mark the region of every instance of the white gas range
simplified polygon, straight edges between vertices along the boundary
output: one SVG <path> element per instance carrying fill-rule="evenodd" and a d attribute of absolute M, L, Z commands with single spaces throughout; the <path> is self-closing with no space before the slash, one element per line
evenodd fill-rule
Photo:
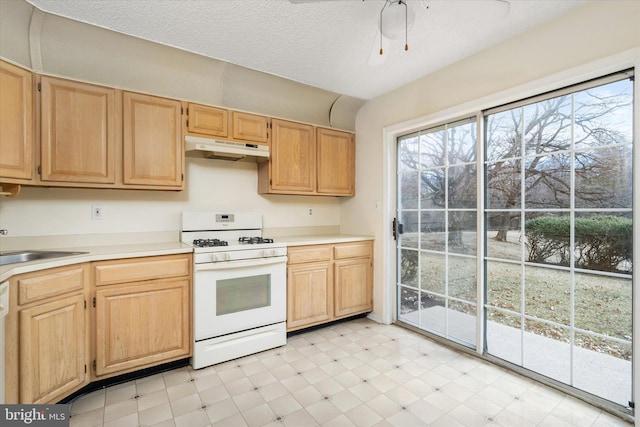
<path fill-rule="evenodd" d="M 181 242 L 194 246 L 193 324 L 194 353 L 190 363 L 197 369 L 286 344 L 286 244 L 262 237 L 262 216 L 256 212 L 184 211 L 182 217 Z"/>

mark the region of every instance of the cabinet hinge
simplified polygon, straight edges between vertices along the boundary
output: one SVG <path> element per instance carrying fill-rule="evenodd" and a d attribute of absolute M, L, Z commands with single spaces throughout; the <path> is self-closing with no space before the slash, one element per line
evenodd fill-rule
<path fill-rule="evenodd" d="M 187 118 L 186 123 L 187 128 L 189 125 L 189 121 Z"/>
<path fill-rule="evenodd" d="M 184 113 L 184 109 L 185 108 L 181 107 L 181 115 L 185 114 Z"/>
<path fill-rule="evenodd" d="M 37 168 L 37 172 L 40 176 L 42 173 L 42 166 L 40 165 L 39 164 Z"/>
<path fill-rule="evenodd" d="M 186 112 L 187 117 L 189 114 L 189 110 L 187 107 Z"/>
<path fill-rule="evenodd" d="M 272 183 L 272 179 L 269 179 L 269 184 L 271 187 Z"/>
<path fill-rule="evenodd" d="M 96 297 L 93 297 L 92 303 L 93 307 L 96 307 Z"/>
<path fill-rule="evenodd" d="M 84 368 L 84 373 L 87 373 L 87 366 L 85 363 Z"/>
<path fill-rule="evenodd" d="M 92 365 L 95 372 L 97 370 L 96 365 L 96 360 L 94 359 L 92 363 Z"/>
<path fill-rule="evenodd" d="M 41 92 L 39 91 L 41 91 L 41 83 L 38 83 L 37 86 L 37 91 Z"/>
<path fill-rule="evenodd" d="M 181 179 L 183 183 L 184 181 L 184 174 L 181 174 Z"/>
<path fill-rule="evenodd" d="M 88 308 L 87 307 L 87 302 L 88 301 L 84 300 L 84 309 Z"/>

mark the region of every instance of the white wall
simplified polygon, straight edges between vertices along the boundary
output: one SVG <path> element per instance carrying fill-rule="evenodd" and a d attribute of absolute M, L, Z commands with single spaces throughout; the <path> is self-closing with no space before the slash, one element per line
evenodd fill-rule
<path fill-rule="evenodd" d="M 395 260 L 391 235 L 391 221 L 394 216 L 394 136 L 435 122 L 474 112 L 492 106 L 592 77 L 601 72 L 610 72 L 617 67 L 632 66 L 640 48 L 640 1 L 592 1 L 554 20 L 373 100 L 364 105 L 358 113 L 356 124 L 357 145 L 356 150 L 356 197 L 342 204 L 341 226 L 344 232 L 368 233 L 376 236 L 374 276 L 374 306 L 373 317 L 385 322 L 392 322 L 394 313 Z M 630 50 L 622 62 L 613 65 L 605 58 Z M 381 202 L 381 208 L 376 208 L 377 200 Z M 595 64 L 585 69 L 585 64 Z"/>
<path fill-rule="evenodd" d="M 44 188 L 23 187 L 21 194 L 14 199 L 0 198 L 0 228 L 8 229 L 11 236 L 28 236 L 172 231 L 180 231 L 180 214 L 184 209 L 228 209 L 251 210 L 263 213 L 263 224 L 264 228 L 340 226 L 340 199 L 333 197 L 259 195 L 257 191 L 257 165 L 253 163 L 191 158 L 187 158 L 186 189 L 181 192 Z M 93 204 L 101 204 L 104 208 L 104 220 L 91 220 L 91 208 Z M 310 207 L 313 211 L 313 216 L 308 214 Z"/>

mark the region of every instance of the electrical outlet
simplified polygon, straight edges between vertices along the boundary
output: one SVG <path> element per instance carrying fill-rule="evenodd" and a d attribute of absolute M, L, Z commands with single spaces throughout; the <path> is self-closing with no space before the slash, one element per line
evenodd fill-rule
<path fill-rule="evenodd" d="M 313 214 L 313 209 L 311 208 L 309 208 L 308 213 L 309 216 L 312 216 Z"/>
<path fill-rule="evenodd" d="M 94 220 L 100 220 L 104 218 L 104 209 L 102 205 L 98 204 L 94 204 L 93 206 L 92 204 L 92 211 L 91 218 Z"/>

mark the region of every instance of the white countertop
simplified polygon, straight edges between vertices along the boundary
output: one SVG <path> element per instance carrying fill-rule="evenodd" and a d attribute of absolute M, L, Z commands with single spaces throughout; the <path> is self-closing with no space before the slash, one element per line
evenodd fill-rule
<path fill-rule="evenodd" d="M 42 250 L 48 250 L 82 252 L 88 252 L 85 254 L 68 256 L 6 265 L 0 266 L 0 282 L 6 280 L 13 275 L 57 267 L 84 262 L 107 260 L 114 259 L 153 256 L 186 253 L 190 253 L 194 250 L 191 246 L 178 242 L 160 242 L 158 243 L 130 244 L 81 247 L 76 246 L 72 247 L 59 247 Z"/>
<path fill-rule="evenodd" d="M 75 255 L 0 266 L 0 283 L 14 275 L 84 262 L 108 260 L 114 259 L 166 255 L 193 252 L 193 248 L 189 245 L 176 241 L 162 242 L 134 243 L 95 246 L 59 246 L 48 248 L 39 248 L 34 250 L 48 250 L 78 252 L 88 252 L 85 254 Z M 325 234 L 323 235 L 300 235 L 280 236 L 274 237 L 279 242 L 286 242 L 287 246 L 295 246 L 343 243 L 357 241 L 373 240 L 373 236 L 338 234 Z M 6 250 L 10 252 L 14 250 Z"/>
<path fill-rule="evenodd" d="M 279 236 L 276 238 L 278 242 L 286 242 L 287 246 L 299 246 L 308 245 L 327 244 L 344 243 L 358 241 L 374 240 L 374 236 L 361 235 L 339 234 L 328 234 L 326 235 L 306 235 L 284 236 Z"/>

